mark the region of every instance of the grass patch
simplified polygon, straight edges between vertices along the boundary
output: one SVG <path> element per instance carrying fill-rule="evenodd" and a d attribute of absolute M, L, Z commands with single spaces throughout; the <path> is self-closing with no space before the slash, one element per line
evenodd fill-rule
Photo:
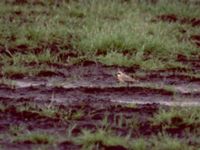
<path fill-rule="evenodd" d="M 158 0 L 156 6 L 156 7 L 153 5 L 146 5 L 144 2 L 142 3 L 141 4 L 142 7 L 140 8 L 144 11 L 149 11 L 154 14 L 156 15 L 163 14 L 173 14 L 184 17 L 199 17 L 199 8 L 198 10 L 199 5 L 197 5 L 194 3 L 198 1 L 188 0 L 189 1 L 181 0 L 174 1 L 172 0 Z M 179 7 L 176 6 L 178 5 Z"/>
<path fill-rule="evenodd" d="M 126 56 L 123 55 L 123 54 L 116 52 L 111 52 L 106 55 L 104 56 L 99 56 L 97 59 L 102 63 L 107 65 L 111 65 L 112 67 L 112 65 L 125 66 L 130 66 L 134 64 L 135 64 L 135 63 L 134 59 L 131 59 Z"/>
<path fill-rule="evenodd" d="M 178 125 L 177 126 L 181 124 L 185 124 L 194 126 L 194 127 L 199 125 L 200 123 L 200 118 L 198 114 L 199 114 L 200 110 L 200 108 L 196 107 L 197 108 L 189 108 L 191 107 L 177 109 L 172 107 L 169 111 L 162 109 L 160 109 L 159 112 L 154 115 L 151 119 L 151 120 L 154 125 L 174 126 Z"/>
<path fill-rule="evenodd" d="M 56 138 L 52 135 L 46 133 L 32 132 L 28 132 L 30 133 L 23 134 L 16 136 L 13 140 L 13 142 L 20 142 L 18 143 L 23 142 L 21 143 L 25 142 L 29 142 L 35 144 L 53 144 L 54 141 L 55 143 Z"/>
<path fill-rule="evenodd" d="M 26 54 L 13 55 L 12 61 L 21 64 L 32 61 L 38 64 L 49 62 L 60 63 L 74 63 L 79 62 L 80 58 L 67 60 L 62 61 L 56 57 L 57 51 L 61 52 L 70 51 L 77 51 L 80 57 L 91 60 L 91 58 L 109 65 L 130 66 L 138 63 L 142 69 L 155 69 L 178 66 L 183 64 L 177 62 L 175 57 L 179 54 L 183 54 L 189 57 L 195 53 L 199 53 L 199 49 L 188 39 L 193 33 L 197 34 L 200 32 L 198 28 L 183 24 L 163 22 L 154 22 L 150 21 L 157 15 L 164 14 L 174 14 L 183 17 L 200 17 L 200 12 L 197 5 L 192 4 L 192 2 L 158 0 L 155 5 L 146 1 L 141 1 L 131 0 L 124 2 L 117 0 L 104 1 L 92 0 L 84 1 L 64 1 L 56 3 L 42 2 L 44 5 L 34 5 L 30 2 L 22 5 L 18 4 L 7 3 L 3 1 L 0 2 L 1 7 L 0 24 L 0 35 L 1 37 L 0 46 L 4 49 L 11 51 L 19 46 L 25 45 L 27 48 L 23 50 Z M 30 70 L 30 68 L 21 69 L 17 66 L 7 69 L 3 68 L 4 72 L 17 72 L 14 70 L 19 70 L 19 72 L 27 74 L 26 70 Z M 28 53 L 32 50 L 37 49 L 50 50 L 43 54 Z M 5 66 L 7 58 L 1 57 Z M 185 34 L 179 33 L 182 29 L 187 30 Z M 95 54 L 105 54 L 100 56 Z"/>
<path fill-rule="evenodd" d="M 37 75 L 40 71 L 54 71 L 55 69 L 44 64 L 33 66 L 28 66 L 21 64 L 23 65 L 18 64 L 14 65 L 16 64 L 10 64 L 12 65 L 6 64 L 8 65 L 3 66 L 1 71 L 4 77 L 8 77 L 23 76 L 21 77 L 26 76 L 33 76 Z"/>
<path fill-rule="evenodd" d="M 38 69 L 34 69 L 31 67 L 23 67 L 19 65 L 7 65 L 9 66 L 5 66 L 2 68 L 2 72 L 4 76 L 9 77 L 16 75 L 26 75 L 30 76 L 34 74 L 35 73 L 39 72 Z"/>
<path fill-rule="evenodd" d="M 146 150 L 150 148 L 152 149 L 159 150 L 161 149 L 166 150 L 188 150 L 192 150 L 194 147 L 184 143 L 184 139 L 181 140 L 177 138 L 172 137 L 166 134 L 160 134 L 156 136 L 152 136 L 152 137 L 148 139 L 144 138 L 133 139 L 128 136 L 126 137 L 122 137 L 114 135 L 108 132 L 102 131 L 104 130 L 99 130 L 95 132 L 92 132 L 84 130 L 81 135 L 73 139 L 76 144 L 82 145 L 83 150 L 84 149 L 94 149 L 109 148 L 117 148 L 135 150 Z"/>
<path fill-rule="evenodd" d="M 53 118 L 56 117 L 56 114 L 60 114 L 61 116 L 62 112 L 64 114 L 61 110 L 61 112 L 59 112 L 58 108 L 51 106 L 49 108 L 48 104 L 47 106 L 39 107 L 41 106 L 34 104 L 30 104 L 32 105 L 21 105 L 17 106 L 17 111 L 20 112 L 28 112 L 37 113 L 37 114 L 42 116 L 45 117 Z"/>
<path fill-rule="evenodd" d="M 69 111 L 63 116 L 65 120 L 78 120 L 82 118 L 82 116 L 83 118 L 85 114 L 84 110 L 82 110 L 74 111 L 73 109 L 69 109 Z"/>
<path fill-rule="evenodd" d="M 8 116 L 16 118 L 28 111 L 32 115 L 41 115 L 42 119 L 32 119 L 27 117 L 24 121 L 29 124 L 33 124 L 32 128 L 35 130 L 30 132 L 30 127 L 22 124 L 24 118 L 21 116 L 20 124 L 14 124 L 13 119 L 10 126 L 0 135 L 0 139 L 4 141 L 10 140 L 9 141 L 16 144 L 27 144 L 27 143 L 35 145 L 37 144 L 56 147 L 68 145 L 82 147 L 82 149 L 120 149 L 144 150 L 153 149 L 158 150 L 162 149 L 166 150 L 171 149 L 177 150 L 181 149 L 186 150 L 195 149 L 200 146 L 199 139 L 199 125 L 200 121 L 199 116 L 199 107 L 184 108 L 176 107 L 171 108 L 165 107 L 160 108 L 159 111 L 150 109 L 147 107 L 131 105 L 124 105 L 121 109 L 118 105 L 116 108 L 120 108 L 121 112 L 113 107 L 107 106 L 99 108 L 99 106 L 95 109 L 90 106 L 84 111 L 85 106 L 82 105 L 70 106 L 63 107 L 63 105 L 43 104 L 20 102 L 15 104 L 11 103 L 5 105 L 4 103 L 0 104 L 0 110 L 1 114 L 4 113 Z M 167 129 L 178 129 L 178 133 L 172 133 Z M 43 129 L 45 120 L 48 124 L 48 128 Z M 155 132 L 155 127 L 161 130 L 159 132 Z M 33 123 L 38 123 L 35 128 Z M 52 136 L 52 131 L 57 132 Z M 59 132 L 64 130 L 64 134 Z M 59 121 L 58 126 L 57 126 L 56 122 Z M 145 107 L 145 111 L 141 110 Z M 93 113 L 96 117 L 92 116 Z M 15 114 L 19 114 L 16 117 Z M 47 120 L 51 118 L 51 121 Z"/>
<path fill-rule="evenodd" d="M 187 145 L 184 141 L 185 140 L 181 140 L 177 138 L 171 137 L 169 135 L 165 134 L 160 134 L 160 135 L 152 137 L 152 138 L 153 139 L 149 140 L 152 145 L 152 149 L 158 150 L 162 149 L 163 150 L 191 150 L 195 147 Z"/>
<path fill-rule="evenodd" d="M 84 130 L 81 135 L 74 140 L 75 143 L 83 145 L 83 149 L 92 149 L 96 147 L 97 149 L 100 146 L 116 146 L 120 146 L 125 148 L 129 148 L 128 147 L 129 144 L 128 139 L 117 136 L 110 133 L 108 133 L 102 130 L 98 130 L 97 132 L 93 133 L 92 133 L 89 131 Z"/>
<path fill-rule="evenodd" d="M 8 86 L 13 89 L 15 88 L 16 84 L 14 81 L 4 77 L 0 79 L 0 84 L 2 84 Z"/>

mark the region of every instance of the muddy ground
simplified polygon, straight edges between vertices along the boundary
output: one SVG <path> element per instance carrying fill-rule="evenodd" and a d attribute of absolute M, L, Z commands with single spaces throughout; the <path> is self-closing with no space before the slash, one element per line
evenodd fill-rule
<path fill-rule="evenodd" d="M 0 149 L 22 150 L 33 149 L 58 149 L 62 150 L 70 149 L 74 150 L 82 148 L 83 144 L 77 143 L 75 138 L 82 134 L 82 130 L 89 130 L 94 132 L 100 129 L 114 133 L 115 135 L 124 136 L 128 135 L 133 139 L 143 138 L 148 139 L 155 135 L 165 132 L 172 136 L 181 140 L 185 138 L 188 145 L 196 148 L 200 147 L 200 142 L 196 139 L 187 137 L 199 137 L 199 133 L 200 126 L 199 122 L 195 123 L 184 122 L 179 116 L 172 117 L 170 122 L 162 122 L 154 124 L 151 118 L 161 110 L 168 110 L 173 107 L 177 109 L 200 106 L 200 78 L 199 74 L 200 70 L 200 56 L 195 55 L 189 59 L 182 55 L 178 55 L 177 61 L 187 65 L 187 68 L 178 68 L 149 71 L 142 70 L 137 66 L 128 67 L 106 66 L 97 62 L 85 61 L 78 64 L 69 66 L 57 64 L 48 64 L 54 71 L 40 71 L 35 77 L 28 77 L 23 74 L 11 74 L 7 80 L 0 71 Z M 155 17 L 152 21 L 166 21 L 171 23 L 176 22 L 183 24 L 189 24 L 195 27 L 200 25 L 200 18 L 182 18 L 173 14 L 166 14 Z M 38 53 L 44 49 L 42 48 L 29 49 L 27 45 L 21 45 L 9 48 L 9 54 L 4 47 L 0 45 L 0 53 L 10 56 L 15 53 L 19 53 L 23 54 L 26 50 L 34 53 Z M 116 74 L 119 69 L 125 72 L 139 81 L 128 85 L 119 83 L 117 79 Z M 54 53 L 59 53 L 59 60 L 65 60 L 69 57 L 79 57 L 76 53 L 65 53 L 57 52 L 56 44 L 52 44 L 47 47 Z M 101 149 L 119 149 L 123 150 L 128 148 L 118 145 L 107 145 L 97 140 L 94 144 L 98 145 Z M 189 40 L 199 48 L 200 44 L 200 34 L 190 35 Z M 182 28 L 183 38 L 186 30 Z M 21 12 L 15 12 L 15 14 L 20 16 Z M 25 4 L 26 0 L 18 0 Z M 146 149 L 153 149 L 150 146 Z M 34 64 L 28 64 L 33 66 Z M 37 133 L 36 135 L 31 133 Z"/>
<path fill-rule="evenodd" d="M 86 61 L 76 65 L 68 66 L 60 66 L 52 65 L 56 71 L 41 71 L 36 77 L 27 77 L 18 74 L 11 76 L 9 80 L 2 80 L 0 87 L 0 123 L 1 147 L 4 149 L 18 149 L 39 148 L 42 146 L 48 149 L 79 149 L 83 145 L 75 143 L 69 136 L 69 129 L 71 137 L 75 137 L 79 135 L 83 129 L 87 129 L 93 132 L 100 128 L 106 128 L 103 120 L 107 117 L 109 125 L 109 129 L 118 135 L 125 135 L 130 134 L 132 138 L 146 137 L 146 138 L 164 131 L 175 137 L 184 138 L 186 131 L 195 132 L 199 128 L 199 124 L 188 124 L 183 122 L 181 118 L 173 118 L 170 125 L 166 129 L 165 124 L 152 125 L 150 118 L 161 109 L 169 110 L 169 106 L 178 107 L 194 107 L 200 105 L 199 97 L 200 93 L 200 77 L 192 75 L 200 70 L 200 59 L 192 60 L 187 60 L 179 56 L 179 61 L 182 61 L 190 66 L 190 69 L 186 69 L 178 68 L 145 72 L 135 67 L 123 68 L 112 66 L 108 67 L 98 63 Z M 116 73 L 119 68 L 139 81 L 129 85 L 119 83 L 116 77 Z M 21 137 L 31 132 L 38 132 L 48 134 L 55 137 L 52 144 L 48 139 L 34 138 L 36 139 L 24 138 Z M 115 147 L 104 145 L 100 143 L 101 149 L 115 149 Z M 193 141 L 189 141 L 189 145 L 199 145 Z M 127 149 L 120 146 L 116 148 Z M 120 121 L 121 116 L 124 120 Z M 134 122 L 133 118 L 138 120 Z"/>
<path fill-rule="evenodd" d="M 190 69 L 180 68 L 152 71 L 146 72 L 133 67 L 128 68 L 112 67 L 105 66 L 99 63 L 88 61 L 83 62 L 79 64 L 70 66 L 60 66 L 59 68 L 54 66 L 54 71 L 40 71 L 36 77 L 23 77 L 23 75 L 15 74 L 7 81 L 2 81 L 0 92 L 2 98 L 18 99 L 22 98 L 25 99 L 31 99 L 35 101 L 48 101 L 50 100 L 57 103 L 66 104 L 76 101 L 95 100 L 105 100 L 115 102 L 140 103 L 165 103 L 169 105 L 174 105 L 171 103 L 180 102 L 185 105 L 187 102 L 195 104 L 199 102 L 200 88 L 200 77 L 196 76 L 200 68 L 200 60 L 185 60 L 191 67 Z M 119 69 L 125 72 L 138 80 L 139 81 L 128 85 L 120 83 L 117 79 L 116 74 Z"/>

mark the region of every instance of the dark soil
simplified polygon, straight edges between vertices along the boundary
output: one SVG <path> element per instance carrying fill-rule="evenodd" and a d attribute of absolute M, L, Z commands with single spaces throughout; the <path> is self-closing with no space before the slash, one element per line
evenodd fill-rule
<path fill-rule="evenodd" d="M 192 35 L 191 38 L 192 42 L 194 42 L 198 48 L 199 46 L 200 48 L 200 35 Z"/>
<path fill-rule="evenodd" d="M 52 70 L 42 70 L 34 76 L 29 76 L 19 73 L 6 74 L 7 81 L 4 80 L 5 75 L 0 71 L 0 149 L 10 150 L 45 149 L 55 149 L 64 150 L 69 149 L 73 150 L 80 149 L 84 146 L 76 143 L 74 139 L 81 135 L 83 130 L 90 130 L 93 134 L 100 129 L 103 129 L 109 133 L 111 132 L 116 135 L 125 137 L 129 134 L 132 139 L 144 138 L 148 139 L 161 133 L 166 133 L 181 140 L 187 138 L 189 132 L 192 135 L 190 140 L 186 140 L 187 144 L 196 147 L 200 146 L 200 143 L 195 141 L 192 136 L 197 137 L 200 135 L 200 124 L 197 119 L 197 123 L 186 122 L 179 116 L 173 116 L 168 122 L 164 121 L 157 124 L 153 123 L 152 119 L 160 110 L 164 110 L 168 111 L 173 108 L 180 110 L 190 106 L 200 106 L 200 102 L 199 98 L 200 94 L 200 56 L 194 54 L 194 57 L 188 58 L 181 54 L 177 56 L 177 61 L 187 65 L 187 68 L 176 68 L 148 71 L 141 70 L 139 66 L 126 67 L 108 66 L 95 62 L 89 61 L 81 61 L 75 65 L 65 66 L 67 65 L 47 62 L 44 63 Z M 63 63 L 67 62 L 69 58 L 77 58 L 82 55 L 71 44 L 73 38 L 78 38 L 74 35 L 68 35 L 65 40 L 52 41 L 46 42 L 42 41 L 33 47 L 23 44 L 16 45 L 14 44 L 9 47 L 0 44 L 0 55 L 5 55 L 11 57 L 16 54 L 24 54 L 31 53 L 39 55 L 47 50 L 59 60 Z M 188 24 L 194 27 L 200 27 L 200 18 L 186 18 L 178 16 L 174 14 L 164 14 L 155 17 L 152 21 L 161 21 L 173 23 Z M 27 16 L 35 16 L 42 14 L 49 16 L 51 12 L 45 11 L 36 11 L 24 12 L 20 10 L 11 10 L 11 15 L 2 17 L 9 22 L 14 22 L 16 18 L 19 18 L 21 24 L 27 23 L 31 24 L 34 20 L 28 19 Z M 5 0 L 6 3 L 13 6 L 30 4 L 34 6 L 38 5 L 46 7 L 43 0 Z M 117 79 L 116 74 L 119 69 L 136 79 L 139 81 L 128 85 L 119 83 Z M 120 145 L 106 145 L 97 140 L 97 143 L 101 149 L 125 150 L 126 148 Z M 200 36 L 197 32 L 196 34 L 185 37 L 199 48 L 200 46 Z M 59 7 L 64 0 L 48 1 L 48 5 Z M 11 35 L 5 38 L 10 43 L 15 43 L 17 39 L 16 35 Z M 36 67 L 41 64 L 38 62 L 25 62 L 24 66 Z M 36 137 L 35 136 L 25 137 L 32 133 L 38 133 L 47 137 Z M 97 50 L 96 56 L 105 55 L 106 51 Z M 130 50 L 124 50 L 123 54 L 128 57 L 130 54 Z M 145 59 L 151 59 L 151 53 L 145 53 Z M 120 18 L 114 17 L 103 18 L 109 20 L 117 20 Z M 77 16 L 80 19 L 86 17 L 84 13 Z M 187 33 L 186 29 L 179 29 L 182 34 Z M 156 3 L 156 0 L 151 0 L 150 3 Z M 25 37 L 29 40 L 34 37 Z M 65 24 L 60 20 L 59 24 Z M 0 68 L 4 64 L 0 64 Z"/>
<path fill-rule="evenodd" d="M 119 68 L 123 71 L 137 78 L 138 82 L 129 85 L 119 84 L 116 77 L 117 67 L 108 67 L 101 64 L 88 61 L 83 62 L 79 64 L 70 66 L 54 65 L 50 64 L 57 71 L 42 71 L 35 77 L 16 77 L 11 79 L 16 84 L 12 85 L 4 83 L 0 83 L 0 126 L 1 144 L 4 149 L 22 149 L 35 148 L 43 146 L 49 149 L 80 149 L 81 146 L 68 137 L 67 131 L 72 127 L 71 136 L 74 137 L 81 135 L 83 128 L 94 132 L 101 128 L 106 129 L 106 125 L 102 122 L 106 118 L 108 119 L 109 129 L 117 135 L 125 136 L 129 134 L 134 138 L 138 138 L 142 136 L 148 137 L 156 135 L 160 132 L 166 132 L 172 136 L 183 138 L 189 130 L 192 133 L 197 131 L 195 129 L 199 128 L 199 124 L 190 124 L 183 122 L 182 118 L 176 117 L 171 119 L 171 125 L 164 122 L 156 125 L 153 124 L 150 118 L 156 114 L 161 109 L 169 110 L 169 105 L 199 105 L 200 86 L 199 82 L 200 78 L 187 75 L 187 73 L 195 73 L 199 70 L 199 66 L 194 64 L 199 64 L 200 60 L 189 60 L 185 57 L 180 55 L 177 59 L 192 66 L 190 70 L 186 69 L 177 68 L 166 70 L 160 70 L 148 72 L 142 71 L 137 68 Z M 18 137 L 31 132 L 38 132 L 42 133 L 46 133 L 54 136 L 54 144 L 47 141 L 24 139 L 19 141 Z M 16 126 L 20 128 L 13 131 L 12 128 Z M 170 86 L 174 89 L 165 88 L 165 86 Z M 104 148 L 108 146 L 99 144 Z M 144 74 L 139 77 L 140 73 Z M 131 107 L 132 104 L 137 106 Z M 119 145 L 119 148 L 124 148 Z"/>
<path fill-rule="evenodd" d="M 193 26 L 193 27 L 198 26 L 200 26 L 200 19 L 198 18 L 182 18 L 174 14 L 162 14 L 164 15 L 160 15 L 156 17 L 157 18 L 152 21 L 157 21 L 159 20 L 169 22 L 178 22 L 182 24 L 189 24 Z"/>
<path fill-rule="evenodd" d="M 62 140 L 55 139 L 56 149 L 74 149 L 72 148 L 79 149 L 81 145 L 77 145 L 72 141 L 68 141 L 66 132 L 71 126 L 76 125 L 72 130 L 71 136 L 75 137 L 79 135 L 83 129 L 91 130 L 93 132 L 100 128 L 106 128 L 106 124 L 103 124 L 103 119 L 108 118 L 109 128 L 111 131 L 118 135 L 124 136 L 131 133 L 132 138 L 137 138 L 141 136 L 145 136 L 148 137 L 159 133 L 164 131 L 168 133 L 173 136 L 183 137 L 186 131 L 194 132 L 196 125 L 187 124 L 181 121 L 181 118 L 172 118 L 173 127 L 170 127 L 166 128 L 166 124 L 153 125 L 149 119 L 161 108 L 166 110 L 169 108 L 155 104 L 138 105 L 132 108 L 125 105 L 121 105 L 107 101 L 100 100 L 96 101 L 92 100 L 87 100 L 80 102 L 71 103 L 70 105 L 54 104 L 53 109 L 57 110 L 55 114 L 51 117 L 47 116 L 42 113 L 42 109 L 47 109 L 46 107 L 47 103 L 43 102 L 38 103 L 32 102 L 28 99 L 18 99 L 13 101 L 13 99 L 3 99 L 2 97 L 0 103 L 6 107 L 6 109 L 0 111 L 0 134 L 9 134 L 9 140 L 7 136 L 1 141 L 1 145 L 6 149 L 11 149 L 15 147 L 22 149 L 32 148 L 43 145 L 53 148 L 52 144 L 37 141 L 36 143 L 32 141 L 26 140 L 11 142 L 10 139 L 15 139 L 22 134 L 28 130 L 30 132 L 40 131 L 40 133 L 46 132 L 50 135 L 52 134 L 59 137 L 63 137 Z M 11 128 L 12 126 L 25 127 L 21 134 L 20 131 L 16 131 L 16 133 L 12 133 Z M 82 111 L 83 115 L 76 118 L 75 113 Z M 19 110 L 19 108 L 29 107 L 29 111 L 25 110 Z M 121 125 L 120 121 L 120 117 L 123 117 L 123 121 Z M 65 116 L 68 115 L 68 119 L 66 121 Z"/>

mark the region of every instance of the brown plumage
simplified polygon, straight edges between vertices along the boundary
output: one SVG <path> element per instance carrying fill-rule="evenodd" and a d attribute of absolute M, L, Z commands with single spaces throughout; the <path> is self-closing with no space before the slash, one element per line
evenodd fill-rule
<path fill-rule="evenodd" d="M 117 73 L 117 79 L 120 81 L 118 82 L 124 83 L 128 83 L 126 84 L 137 82 L 137 80 L 131 77 L 119 70 Z"/>

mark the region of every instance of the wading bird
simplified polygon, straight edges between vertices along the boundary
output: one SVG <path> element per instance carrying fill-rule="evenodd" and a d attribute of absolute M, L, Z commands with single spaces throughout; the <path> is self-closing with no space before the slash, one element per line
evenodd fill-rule
<path fill-rule="evenodd" d="M 117 75 L 117 79 L 118 79 L 120 83 L 125 83 L 129 86 L 130 83 L 139 82 L 137 80 L 129 76 L 123 72 L 119 70 L 118 69 Z"/>

